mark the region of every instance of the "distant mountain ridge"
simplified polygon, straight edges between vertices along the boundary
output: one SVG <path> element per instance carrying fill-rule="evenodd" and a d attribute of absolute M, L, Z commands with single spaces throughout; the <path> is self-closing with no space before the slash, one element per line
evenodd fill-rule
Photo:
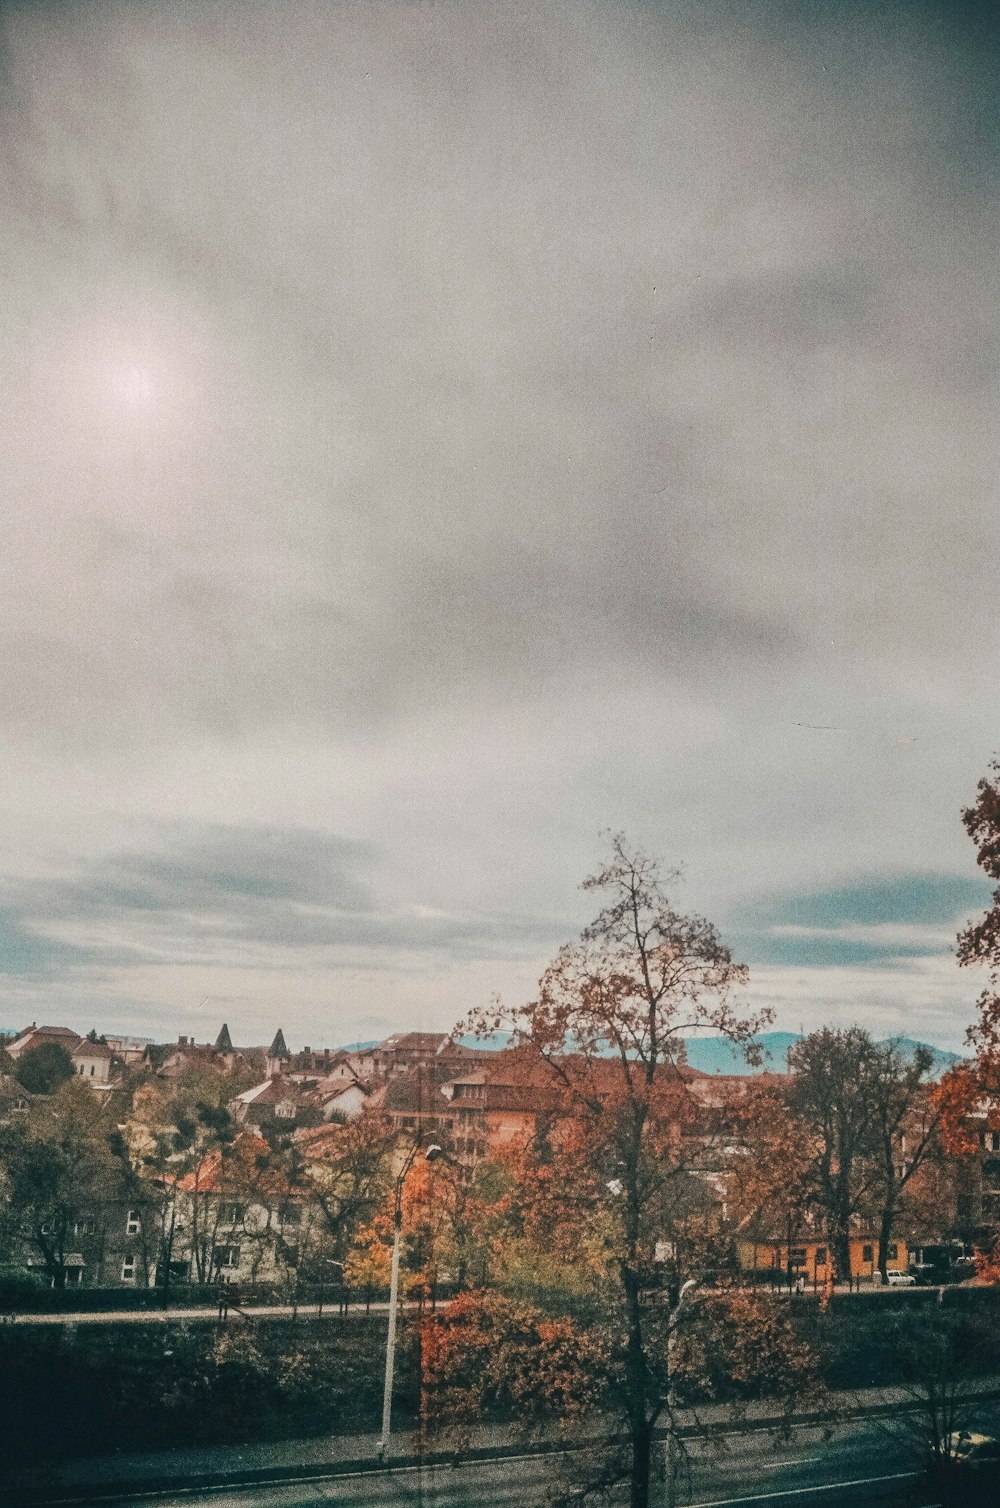
<path fill-rule="evenodd" d="M 783 1073 L 787 1071 L 788 1050 L 803 1037 L 801 1033 L 779 1031 L 761 1034 L 752 1040 L 762 1051 L 762 1061 L 759 1069 L 749 1066 L 741 1048 L 724 1037 L 696 1037 L 685 1039 L 684 1044 L 688 1064 L 691 1068 L 707 1074 L 746 1075 L 761 1071 Z M 932 1077 L 937 1078 L 962 1059 L 963 1055 L 906 1037 L 890 1038 L 909 1056 L 921 1047 L 932 1053 Z M 500 1031 L 481 1038 L 469 1035 L 458 1038 L 461 1045 L 498 1052 L 508 1045 L 512 1034 Z M 350 1044 L 341 1051 L 362 1051 L 377 1046 L 375 1041 Z"/>
<path fill-rule="evenodd" d="M 718 1073 L 743 1075 L 762 1070 L 783 1073 L 787 1070 L 787 1055 L 789 1048 L 801 1039 L 799 1033 L 783 1032 L 762 1033 L 753 1039 L 762 1054 L 760 1069 L 753 1068 L 748 1064 L 741 1048 L 724 1037 L 698 1037 L 684 1040 L 688 1066 L 705 1073 Z"/>
<path fill-rule="evenodd" d="M 722 1073 L 732 1075 L 745 1075 L 760 1071 L 748 1065 L 742 1049 L 724 1037 L 705 1036 L 685 1039 L 684 1045 L 689 1066 L 704 1073 Z M 753 1041 L 762 1050 L 761 1070 L 782 1073 L 787 1072 L 787 1050 L 803 1038 L 800 1033 L 778 1031 L 758 1035 Z M 905 1037 L 891 1039 L 909 1056 L 919 1047 L 926 1048 L 933 1056 L 932 1076 L 937 1077 L 962 1059 L 959 1054 Z M 463 1044 L 493 1050 L 501 1050 L 510 1039 L 507 1033 L 499 1032 L 481 1040 L 469 1036 L 460 1039 Z"/>
<path fill-rule="evenodd" d="M 758 1071 L 748 1065 L 741 1049 L 724 1037 L 702 1037 L 685 1040 L 688 1065 L 703 1072 L 743 1075 Z M 761 1068 L 771 1072 L 787 1072 L 787 1057 L 789 1049 L 802 1038 L 801 1034 L 786 1032 L 763 1033 L 753 1040 L 763 1053 Z M 920 1047 L 932 1053 L 932 1076 L 936 1078 L 963 1059 L 959 1054 L 905 1037 L 896 1037 L 882 1041 L 893 1041 L 906 1055 L 911 1055 Z"/>

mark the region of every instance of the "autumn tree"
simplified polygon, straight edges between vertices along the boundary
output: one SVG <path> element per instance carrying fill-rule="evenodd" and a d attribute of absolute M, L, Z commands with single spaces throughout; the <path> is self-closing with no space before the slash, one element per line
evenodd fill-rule
<path fill-rule="evenodd" d="M 291 1181 L 315 1213 L 316 1223 L 330 1246 L 331 1257 L 344 1263 L 357 1237 L 377 1213 L 388 1189 L 396 1135 L 388 1120 L 376 1111 L 365 1110 L 356 1119 L 341 1125 L 330 1124 L 300 1133 L 294 1140 L 295 1168 L 288 1173 Z"/>
<path fill-rule="evenodd" d="M 407 1264 L 413 1274 L 419 1292 L 435 1302 L 439 1283 L 444 1280 L 463 1290 L 472 1278 L 481 1287 L 488 1281 L 493 1234 L 503 1207 L 496 1167 L 487 1160 L 464 1163 L 444 1151 L 432 1161 L 416 1158 L 402 1188 L 402 1218 L 409 1245 Z"/>
<path fill-rule="evenodd" d="M 979 921 L 971 923 L 958 936 L 958 961 L 961 966 L 977 966 L 986 969 L 986 983 L 977 1002 L 978 1020 L 968 1031 L 967 1040 L 976 1051 L 977 1063 L 984 1085 L 995 1089 L 1000 1081 L 1000 887 L 999 883 L 990 906 Z M 976 802 L 962 812 L 963 823 L 976 848 L 978 865 L 991 880 L 1000 882 L 1000 764 L 999 760 L 992 763 L 988 774 L 979 781 Z"/>
<path fill-rule="evenodd" d="M 421 1330 L 422 1384 L 422 1417 L 433 1420 L 436 1427 L 460 1435 L 483 1419 L 507 1419 L 526 1435 L 556 1419 L 566 1434 L 601 1402 L 607 1359 L 600 1342 L 565 1317 L 553 1318 L 537 1308 L 480 1290 L 458 1296 L 442 1313 L 427 1320 Z"/>
<path fill-rule="evenodd" d="M 583 886 L 601 899 L 601 910 L 577 943 L 562 948 L 541 979 L 538 997 L 508 1020 L 500 1009 L 475 1014 L 471 1025 L 484 1035 L 509 1026 L 523 1067 L 557 1095 L 560 1122 L 541 1153 L 556 1170 L 547 1187 L 564 1220 L 604 1241 L 611 1284 L 603 1300 L 614 1379 L 608 1395 L 623 1425 L 622 1469 L 633 1508 L 645 1508 L 649 1500 L 652 1446 L 670 1396 L 669 1342 L 682 1283 L 702 1269 L 711 1222 L 709 1190 L 699 1175 L 698 1107 L 690 1099 L 683 1064 L 683 1038 L 706 1028 L 748 1047 L 768 1016 L 742 1014 L 734 996 L 747 977 L 708 920 L 676 911 L 664 886 L 680 878 L 614 835 L 609 860 Z"/>
<path fill-rule="evenodd" d="M 977 1001 L 977 1019 L 966 1033 L 966 1040 L 976 1054 L 973 1063 L 959 1065 L 946 1076 L 943 1086 L 946 1102 L 942 1119 L 950 1151 L 967 1158 L 978 1150 L 978 1127 L 982 1126 L 981 1112 L 985 1104 L 995 1108 L 1000 1091 L 1000 886 L 999 882 L 983 915 L 958 933 L 958 965 L 984 969 L 986 981 Z M 962 821 L 975 846 L 979 866 L 991 881 L 1000 882 L 1000 760 L 994 760 L 978 784 L 976 801 L 962 812 Z M 984 1260 L 989 1271 L 1000 1271 L 1000 1241 Z"/>
<path fill-rule="evenodd" d="M 107 1200 L 115 1187 L 115 1163 L 108 1145 L 108 1126 L 103 1108 L 89 1088 L 71 1079 L 49 1098 L 34 1107 L 28 1116 L 12 1118 L 0 1126 L 0 1232 L 10 1253 L 25 1245 L 36 1253 L 37 1263 L 57 1290 L 66 1286 L 68 1258 L 74 1243 L 74 1226 L 82 1219 L 91 1217 Z"/>
<path fill-rule="evenodd" d="M 814 1168 L 819 1145 L 807 1126 L 792 1111 L 785 1086 L 756 1083 L 751 1079 L 737 1102 L 728 1107 L 732 1151 L 727 1170 L 726 1190 L 736 1238 L 770 1245 L 784 1235 L 787 1249 L 788 1277 L 791 1282 L 791 1239 L 800 1229 L 811 1210 L 814 1192 Z"/>
<path fill-rule="evenodd" d="M 211 1185 L 219 1182 L 219 1162 L 236 1140 L 237 1126 L 225 1105 L 232 1090 L 232 1077 L 200 1064 L 171 1081 L 148 1081 L 136 1089 L 130 1111 L 112 1144 L 131 1186 L 142 1191 L 143 1203 L 157 1211 L 160 1224 L 160 1250 L 156 1259 L 158 1282 L 167 1298 L 179 1245 L 190 1253 L 190 1275 L 200 1283 L 214 1279 L 212 1255 L 218 1223 L 217 1201 Z M 184 1194 L 183 1213 L 177 1196 Z"/>

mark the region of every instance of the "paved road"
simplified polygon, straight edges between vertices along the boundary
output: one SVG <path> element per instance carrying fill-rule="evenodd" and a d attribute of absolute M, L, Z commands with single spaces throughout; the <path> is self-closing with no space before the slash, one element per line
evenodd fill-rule
<path fill-rule="evenodd" d="M 867 1508 L 897 1503 L 916 1485 L 913 1448 L 903 1425 L 855 1421 L 840 1428 L 831 1440 L 814 1426 L 795 1428 L 791 1439 L 776 1443 L 769 1431 L 728 1435 L 716 1446 L 691 1443 L 678 1501 L 693 1508 Z M 522 1456 L 446 1467 L 401 1467 L 323 1479 L 293 1480 L 259 1486 L 116 1499 L 121 1508 L 155 1502 L 162 1508 L 303 1508 L 325 1503 L 341 1508 L 528 1508 L 545 1500 L 557 1482 L 573 1483 L 581 1459 Z M 994 1431 L 1000 1428 L 1000 1407 L 995 1403 L 981 1407 L 974 1423 Z M 910 1503 L 930 1505 L 932 1499 L 918 1495 Z M 662 1487 L 654 1500 L 665 1502 Z"/>

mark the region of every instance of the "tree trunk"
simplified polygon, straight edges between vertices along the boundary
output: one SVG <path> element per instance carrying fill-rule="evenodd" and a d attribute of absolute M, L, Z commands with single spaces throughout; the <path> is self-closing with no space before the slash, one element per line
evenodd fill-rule
<path fill-rule="evenodd" d="M 882 1278 L 883 1285 L 887 1285 L 887 1249 L 891 1238 L 895 1212 L 893 1204 L 887 1203 L 882 1210 L 880 1226 L 878 1252 L 878 1269 Z"/>
<path fill-rule="evenodd" d="M 837 1279 L 841 1281 L 851 1281 L 851 1243 L 849 1229 L 837 1227 L 831 1234 L 831 1249 L 833 1256 Z"/>
<path fill-rule="evenodd" d="M 643 1413 L 642 1420 L 636 1419 L 632 1421 L 631 1438 L 632 1453 L 630 1483 L 630 1508 L 648 1508 L 649 1502 L 652 1431 Z"/>
<path fill-rule="evenodd" d="M 630 1474 L 630 1508 L 648 1508 L 652 1435 L 647 1412 L 647 1363 L 643 1332 L 640 1279 L 636 1265 L 630 1262 L 623 1265 L 622 1278 L 626 1296 L 626 1309 L 628 1317 L 628 1339 L 626 1363 L 626 1403 L 631 1451 Z"/>

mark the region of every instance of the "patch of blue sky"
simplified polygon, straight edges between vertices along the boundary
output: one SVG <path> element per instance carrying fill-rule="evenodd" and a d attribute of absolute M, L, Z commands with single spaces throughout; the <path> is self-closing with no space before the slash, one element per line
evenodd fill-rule
<path fill-rule="evenodd" d="M 928 947 L 917 940 L 888 944 L 848 939 L 817 932 L 806 935 L 743 932 L 727 935 L 727 942 L 736 957 L 754 967 L 770 966 L 823 968 L 828 967 L 869 967 L 887 963 L 895 959 L 924 956 L 941 949 Z"/>
<path fill-rule="evenodd" d="M 14 977 L 30 976 L 50 973 L 65 965 L 79 960 L 86 956 L 83 950 L 57 940 L 46 938 L 24 929 L 9 911 L 0 909 L 0 975 Z"/>
<path fill-rule="evenodd" d="M 912 873 L 896 877 L 872 879 L 854 885 L 772 897 L 755 920 L 764 920 L 768 926 L 793 925 L 815 927 L 834 927 L 848 923 L 875 925 L 887 923 L 921 924 L 946 923 L 967 913 L 971 916 L 989 905 L 992 889 L 990 882 L 975 876 L 942 875 L 929 873 Z M 745 924 L 750 918 L 745 915 L 741 919 Z"/>
<path fill-rule="evenodd" d="M 979 877 L 914 873 L 900 876 L 873 878 L 850 885 L 810 891 L 769 895 L 732 913 L 723 932 L 735 955 L 752 966 L 821 967 L 869 967 L 909 958 L 950 953 L 954 946 L 955 933 L 965 918 L 973 918 L 990 904 L 992 885 Z"/>

